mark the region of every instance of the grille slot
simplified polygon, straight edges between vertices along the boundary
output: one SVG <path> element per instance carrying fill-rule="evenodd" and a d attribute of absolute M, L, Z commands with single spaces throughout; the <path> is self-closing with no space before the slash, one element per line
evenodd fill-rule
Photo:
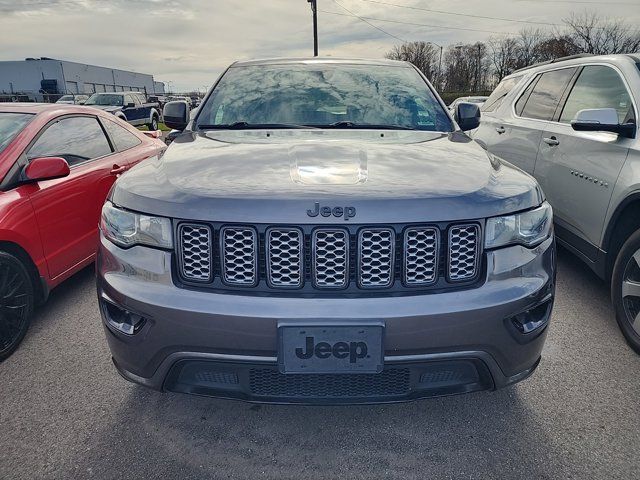
<path fill-rule="evenodd" d="M 377 287 L 386 287 L 392 284 L 394 276 L 395 234 L 393 230 L 385 228 L 373 229 L 360 230 L 358 238 L 359 265 L 358 274 L 358 281 L 360 286 L 364 288 Z"/>
<path fill-rule="evenodd" d="M 212 234 L 211 230 L 208 226 L 199 224 L 180 224 L 178 230 L 178 237 L 180 246 L 179 250 L 180 274 L 185 280 L 200 282 L 208 282 L 212 280 Z"/>
<path fill-rule="evenodd" d="M 439 249 L 439 230 L 432 227 L 417 227 L 406 229 L 404 236 L 404 281 L 406 285 L 411 286 L 429 285 L 437 281 Z"/>
<path fill-rule="evenodd" d="M 302 285 L 303 277 L 303 235 L 300 230 L 293 228 L 274 228 L 267 231 L 266 240 L 267 270 L 267 277 L 269 285 L 273 287 L 298 287 Z"/>
<path fill-rule="evenodd" d="M 313 274 L 315 286 L 319 288 L 343 288 L 347 286 L 349 277 L 349 236 L 347 231 L 340 229 L 318 229 L 313 232 L 312 246 L 313 250 Z"/>
<path fill-rule="evenodd" d="M 222 277 L 224 282 L 230 285 L 253 286 L 257 283 L 257 235 L 255 229 L 248 227 L 222 227 L 221 232 L 222 266 Z"/>
<path fill-rule="evenodd" d="M 455 282 L 469 280 L 475 277 L 478 271 L 479 255 L 479 229 L 478 225 L 458 225 L 450 227 L 449 232 L 449 248 L 448 275 L 449 280 Z"/>
<path fill-rule="evenodd" d="M 330 398 L 352 398 L 397 396 L 409 394 L 410 388 L 410 370 L 406 368 L 399 368 L 395 369 L 387 369 L 378 374 L 282 374 L 276 370 L 268 369 L 251 369 L 249 377 L 251 391 L 255 396 L 276 397 L 311 398 L 315 397 Z"/>

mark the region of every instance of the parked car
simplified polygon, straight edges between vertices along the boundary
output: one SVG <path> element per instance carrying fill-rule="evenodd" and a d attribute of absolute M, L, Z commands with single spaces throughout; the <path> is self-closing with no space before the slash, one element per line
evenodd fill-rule
<path fill-rule="evenodd" d="M 159 114 L 160 113 L 161 113 L 165 103 L 167 102 L 166 97 L 161 95 L 150 95 L 146 98 L 148 103 L 153 103 L 157 104 Z"/>
<path fill-rule="evenodd" d="M 464 102 L 469 103 L 473 103 L 481 105 L 487 100 L 488 96 L 467 96 L 465 97 L 460 97 L 455 99 L 448 107 L 451 113 L 453 114 L 458 104 Z"/>
<path fill-rule="evenodd" d="M 83 105 L 89 97 L 88 95 L 64 95 L 54 103 L 61 104 L 70 104 Z"/>
<path fill-rule="evenodd" d="M 478 126 L 479 107 L 465 102 L 456 109 L 457 126 L 428 80 L 410 63 L 383 60 L 284 59 L 234 63 L 207 96 L 191 122 L 186 102 L 167 103 L 163 114 L 168 127 L 184 131 L 158 160 L 139 165 L 116 182 L 103 208 L 97 272 L 99 306 L 115 366 L 126 379 L 157 389 L 275 403 L 357 403 L 390 402 L 501 387 L 524 379 L 534 371 L 540 359 L 554 297 L 555 253 L 551 210 L 533 177 L 488 155 L 462 131 Z"/>
<path fill-rule="evenodd" d="M 15 350 L 26 333 L 34 306 L 46 300 L 50 290 L 79 270 L 94 261 L 98 241 L 97 230 L 101 207 L 116 177 L 144 159 L 158 155 L 165 147 L 161 141 L 147 136 L 109 114 L 91 108 L 65 105 L 8 103 L 0 106 L 0 362 Z"/>
<path fill-rule="evenodd" d="M 475 138 L 492 153 L 511 162 L 537 178 L 555 211 L 556 234 L 560 242 L 582 259 L 602 278 L 610 281 L 612 298 L 618 323 L 628 343 L 640 354 L 640 145 L 637 128 L 640 97 L 640 55 L 583 56 L 551 62 L 519 71 L 504 79 L 483 106 L 483 118 Z"/>
<path fill-rule="evenodd" d="M 142 126 L 146 125 L 150 130 L 157 130 L 160 117 L 160 110 L 157 103 L 147 101 L 144 95 L 138 92 L 117 92 L 115 93 L 94 93 L 85 103 L 85 105 L 101 109 L 110 113 L 134 126 Z"/>

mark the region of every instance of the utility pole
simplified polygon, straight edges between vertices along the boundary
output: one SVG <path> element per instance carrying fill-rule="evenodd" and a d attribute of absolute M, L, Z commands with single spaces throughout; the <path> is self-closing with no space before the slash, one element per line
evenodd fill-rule
<path fill-rule="evenodd" d="M 311 8 L 313 15 L 313 26 L 314 46 L 314 57 L 318 57 L 318 42 L 317 19 L 317 0 L 307 0 L 307 2 L 311 4 Z"/>

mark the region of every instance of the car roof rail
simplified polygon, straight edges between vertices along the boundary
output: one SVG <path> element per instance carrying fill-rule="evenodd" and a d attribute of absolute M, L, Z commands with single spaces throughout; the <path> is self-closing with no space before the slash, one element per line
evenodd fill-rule
<path fill-rule="evenodd" d="M 561 57 L 547 61 L 541 62 L 525 67 L 516 70 L 511 73 L 516 73 L 528 70 L 537 67 L 556 63 L 569 60 L 594 56 L 593 54 L 585 53 L 581 53 L 573 55 Z"/>

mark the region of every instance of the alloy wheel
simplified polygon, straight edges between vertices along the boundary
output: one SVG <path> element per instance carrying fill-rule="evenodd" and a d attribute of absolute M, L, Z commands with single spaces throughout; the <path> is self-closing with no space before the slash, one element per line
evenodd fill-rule
<path fill-rule="evenodd" d="M 626 318 L 629 323 L 635 332 L 640 335 L 640 250 L 638 250 L 630 258 L 625 268 L 621 286 L 622 299 Z"/>
<path fill-rule="evenodd" d="M 11 262 L 0 260 L 0 355 L 12 349 L 21 338 L 25 328 L 29 320 L 29 289 L 27 283 L 29 280 L 18 266 Z"/>

